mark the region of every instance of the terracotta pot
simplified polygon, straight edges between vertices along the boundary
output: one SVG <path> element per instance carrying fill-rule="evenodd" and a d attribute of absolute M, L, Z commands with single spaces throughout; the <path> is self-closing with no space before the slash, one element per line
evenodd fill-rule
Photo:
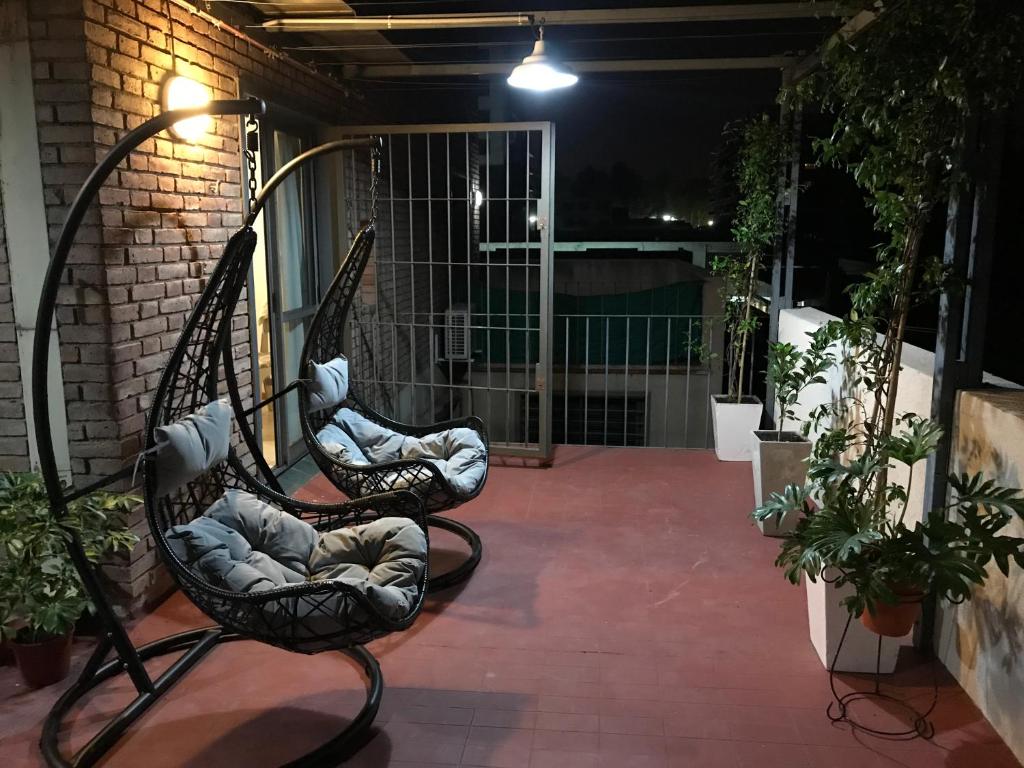
<path fill-rule="evenodd" d="M 9 640 L 5 639 L 0 640 L 0 666 L 7 666 L 15 663 L 13 651 Z"/>
<path fill-rule="evenodd" d="M 862 613 L 860 618 L 863 625 L 869 630 L 877 634 L 888 637 L 903 637 L 912 629 L 921 612 L 921 605 L 924 598 L 924 592 L 918 588 L 910 587 L 892 587 L 893 591 L 899 600 L 897 604 L 890 604 L 879 602 L 874 605 L 874 614 L 867 610 Z"/>
<path fill-rule="evenodd" d="M 66 635 L 51 638 L 38 643 L 24 643 L 12 640 L 11 645 L 21 674 L 26 684 L 33 688 L 39 688 L 56 683 L 64 679 L 69 671 L 71 655 L 71 647 L 73 632 Z"/>

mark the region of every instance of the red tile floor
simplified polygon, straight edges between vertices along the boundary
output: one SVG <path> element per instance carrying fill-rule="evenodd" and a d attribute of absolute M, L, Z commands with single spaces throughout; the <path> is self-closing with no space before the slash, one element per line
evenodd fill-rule
<path fill-rule="evenodd" d="M 948 677 L 943 675 L 934 741 L 887 741 L 857 734 L 825 718 L 829 681 L 810 645 L 802 590 L 788 585 L 771 565 L 778 543 L 760 536 L 746 517 L 753 497 L 748 464 L 720 464 L 709 452 L 562 448 L 550 469 L 495 465 L 483 496 L 453 513 L 476 528 L 486 544 L 484 561 L 468 584 L 432 599 L 413 630 L 373 643 L 387 686 L 373 739 L 348 765 L 360 768 L 464 765 L 503 768 L 649 767 L 706 768 L 871 768 L 878 766 L 991 768 L 1019 765 L 966 696 Z M 247 642 L 218 648 L 144 718 L 105 763 L 110 766 L 254 767 L 279 765 L 328 737 L 359 706 L 363 689 L 353 667 L 333 653 L 306 658 Z M 40 766 L 35 746 L 39 723 L 59 690 L 23 691 L 10 667 L 0 671 L 0 767 Z M 177 594 L 136 625 L 134 635 L 143 641 L 202 623 L 204 618 Z M 76 715 L 68 737 L 73 746 L 126 697 L 124 684 L 93 697 Z M 902 693 L 924 700 L 926 670 L 908 653 L 894 681 Z M 310 498 L 335 498 L 337 494 L 318 476 L 302 490 Z"/>

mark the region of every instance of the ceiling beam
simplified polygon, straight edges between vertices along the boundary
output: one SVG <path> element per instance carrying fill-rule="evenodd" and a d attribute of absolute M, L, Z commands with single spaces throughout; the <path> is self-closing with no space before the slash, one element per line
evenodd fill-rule
<path fill-rule="evenodd" d="M 571 61 L 566 63 L 579 73 L 647 72 L 776 69 L 784 69 L 794 64 L 798 59 L 784 56 L 765 57 L 627 60 Z M 446 64 L 419 64 L 345 65 L 343 72 L 345 77 L 374 79 L 398 78 L 480 76 L 507 75 L 519 61 Z"/>
<path fill-rule="evenodd" d="M 851 18 L 825 42 L 823 46 L 797 63 L 789 76 L 791 82 L 798 82 L 817 69 L 822 60 L 823 53 L 836 45 L 849 42 L 862 33 L 878 20 L 879 14 L 873 11 L 864 10 L 860 12 Z"/>
<path fill-rule="evenodd" d="M 261 26 L 270 32 L 330 32 L 450 29 L 455 28 L 514 27 L 530 26 L 535 23 L 549 27 L 567 25 L 641 24 L 752 21 L 805 18 L 828 18 L 847 15 L 841 2 L 781 2 L 775 3 L 638 8 L 530 11 L 505 13 L 408 14 L 385 16 L 350 16 L 286 17 L 267 20 Z"/>

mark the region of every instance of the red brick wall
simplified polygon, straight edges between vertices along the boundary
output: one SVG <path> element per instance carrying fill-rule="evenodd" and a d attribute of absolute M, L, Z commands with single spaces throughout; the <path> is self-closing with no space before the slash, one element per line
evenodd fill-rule
<path fill-rule="evenodd" d="M 238 118 L 217 118 L 211 133 L 194 145 L 163 134 L 143 144 L 111 177 L 80 230 L 58 316 L 68 412 L 71 461 L 77 484 L 124 466 L 138 452 L 149 398 L 185 318 L 229 235 L 242 224 L 242 179 Z M 166 0 L 50 0 L 30 5 L 30 32 L 44 187 L 52 243 L 75 192 L 93 165 L 122 134 L 159 112 L 159 85 L 172 69 L 205 84 L 216 98 L 238 98 L 244 87 L 270 101 L 279 101 L 330 123 L 352 118 L 353 99 L 343 87 L 224 29 L 171 2 L 175 59 L 173 63 Z M 134 603 L 162 589 L 165 583 L 149 542 L 142 542 L 128 563 L 110 572 Z M 248 320 L 244 311 L 234 322 L 238 355 L 248 369 Z M 144 537 L 147 531 L 140 512 L 135 528 Z M 247 398 L 252 394 L 248 376 L 241 372 Z M 0 397 L 4 396 L 3 361 L 0 357 Z"/>

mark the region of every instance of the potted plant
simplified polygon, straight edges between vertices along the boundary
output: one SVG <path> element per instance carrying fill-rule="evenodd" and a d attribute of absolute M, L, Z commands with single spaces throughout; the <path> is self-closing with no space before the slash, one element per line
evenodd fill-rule
<path fill-rule="evenodd" d="M 40 687 L 57 682 L 65 677 L 69 669 L 71 640 L 75 623 L 91 604 L 66 548 L 66 542 L 73 537 L 80 539 L 89 562 L 98 563 L 109 554 L 131 551 L 138 539 L 125 525 L 126 514 L 141 501 L 135 496 L 103 492 L 94 492 L 72 501 L 65 516 L 59 520 L 52 514 L 41 476 L 35 473 L 5 473 L 0 476 L 0 633 L 8 638 L 24 680 L 30 687 Z"/>
<path fill-rule="evenodd" d="M 842 603 L 872 632 L 889 637 L 903 637 L 914 627 L 924 596 L 930 592 L 957 604 L 971 598 L 975 586 L 983 584 L 988 575 L 986 567 L 993 560 L 1004 575 L 1008 575 L 1011 560 L 1024 568 L 1024 539 L 1003 534 L 1015 516 L 1024 519 L 1024 500 L 1019 490 L 1000 487 L 979 475 L 950 476 L 951 496 L 949 502 L 918 521 L 908 521 L 909 490 L 916 466 L 936 450 L 942 431 L 934 422 L 911 414 L 899 418 L 897 431 L 877 441 L 875 449 L 851 461 L 819 460 L 812 463 L 807 487 L 790 486 L 783 494 L 776 494 L 754 514 L 760 519 L 798 517 L 794 532 L 784 542 L 777 561 L 792 583 L 798 583 L 802 574 L 814 582 L 827 568 L 833 571 L 837 588 L 848 584 L 854 589 Z M 895 463 L 908 468 L 907 485 L 886 479 Z M 847 447 L 849 435 L 832 433 L 833 447 Z M 817 505 L 807 505 L 808 497 L 818 499 Z"/>
<path fill-rule="evenodd" d="M 781 493 L 789 486 L 803 486 L 807 473 L 807 461 L 811 452 L 811 443 L 806 437 L 810 424 L 806 422 L 801 432 L 785 430 L 786 422 L 797 418 L 794 409 L 803 390 L 810 385 L 827 383 L 824 375 L 835 363 L 835 356 L 826 345 L 830 340 L 824 336 L 818 338 L 812 337 L 810 346 L 804 354 L 791 343 L 779 342 L 770 345 L 767 372 L 769 391 L 773 393 L 776 406 L 776 430 L 754 430 L 753 435 L 753 459 L 752 463 L 756 507 L 760 507 L 774 493 Z M 779 536 L 790 532 L 797 522 L 794 515 L 781 520 L 773 516 L 756 520 L 761 532 L 769 536 Z"/>
<path fill-rule="evenodd" d="M 779 222 L 777 200 L 779 167 L 786 155 L 787 147 L 781 128 L 765 113 L 741 128 L 736 173 L 736 179 L 740 197 L 732 231 L 735 240 L 742 248 L 742 254 L 716 257 L 712 265 L 713 272 L 722 279 L 725 330 L 729 340 L 727 394 L 712 396 L 712 417 L 716 455 L 722 461 L 749 461 L 751 457 L 750 433 L 760 426 L 763 408 L 761 401 L 745 391 L 747 353 L 760 320 L 753 310 L 761 267 L 768 252 L 778 238 Z"/>
<path fill-rule="evenodd" d="M 1024 58 L 1020 54 L 1020 13 L 1003 5 L 975 2 L 885 3 L 862 0 L 854 5 L 872 14 L 873 23 L 823 48 L 820 67 L 782 95 L 798 109 L 808 101 L 832 117 L 831 131 L 814 142 L 820 161 L 847 170 L 864 192 L 883 238 L 872 271 L 849 291 L 851 311 L 841 320 L 826 324 L 814 335 L 838 344 L 844 379 L 833 400 L 811 414 L 816 428 L 827 425 L 813 447 L 806 488 L 791 487 L 771 498 L 755 515 L 762 519 L 798 516 L 794 531 L 785 541 L 778 560 L 791 579 L 807 574 L 808 594 L 824 571 L 845 591 L 842 607 L 867 618 L 864 623 L 889 634 L 903 628 L 888 622 L 890 608 L 915 615 L 914 602 L 927 593 L 964 600 L 984 576 L 983 565 L 993 558 L 1005 572 L 1011 558 L 1021 563 L 1019 542 L 995 535 L 1020 508 L 1015 491 L 992 486 L 981 477 L 952 478 L 952 502 L 929 510 L 907 510 L 914 465 L 932 452 L 942 433 L 935 424 L 897 410 L 904 337 L 912 307 L 947 285 L 941 257 L 922 251 L 925 230 L 958 184 L 969 182 L 973 166 L 965 160 L 978 115 L 1003 109 L 1024 82 Z M 893 472 L 904 472 L 905 482 L 893 482 Z M 875 669 L 873 644 L 869 668 Z"/>

